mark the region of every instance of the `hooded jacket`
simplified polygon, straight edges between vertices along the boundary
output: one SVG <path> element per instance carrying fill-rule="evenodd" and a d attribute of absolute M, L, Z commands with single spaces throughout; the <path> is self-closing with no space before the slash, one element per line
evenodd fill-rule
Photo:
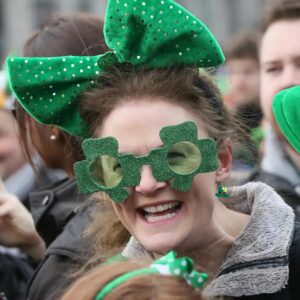
<path fill-rule="evenodd" d="M 272 188 L 262 183 L 249 183 L 242 186 L 228 189 L 231 196 L 224 204 L 230 209 L 250 215 L 250 220 L 245 228 L 236 239 L 233 245 L 219 269 L 216 277 L 206 287 L 203 294 L 209 297 L 226 296 L 238 299 L 278 299 L 293 300 L 300 299 L 300 288 L 299 284 L 300 274 L 300 225 L 296 223 L 293 211 Z M 132 237 L 123 251 L 123 256 L 139 258 L 152 256 L 139 242 Z"/>

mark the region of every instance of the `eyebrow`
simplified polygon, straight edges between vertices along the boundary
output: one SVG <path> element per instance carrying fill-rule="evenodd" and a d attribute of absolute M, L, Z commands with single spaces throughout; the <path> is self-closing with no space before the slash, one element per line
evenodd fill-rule
<path fill-rule="evenodd" d="M 282 58 L 275 58 L 271 60 L 261 61 L 260 60 L 260 65 L 264 65 L 273 64 L 282 63 Z M 299 61 L 300 59 L 300 55 L 295 55 L 291 57 L 291 60 L 294 61 Z"/>
<path fill-rule="evenodd" d="M 276 59 L 272 60 L 266 61 L 262 61 L 261 60 L 260 65 L 266 65 L 277 64 L 281 63 L 281 60 L 279 59 Z"/>

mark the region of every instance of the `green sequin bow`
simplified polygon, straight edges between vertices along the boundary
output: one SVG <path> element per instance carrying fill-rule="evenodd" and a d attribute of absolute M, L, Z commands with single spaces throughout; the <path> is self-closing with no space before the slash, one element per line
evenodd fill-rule
<path fill-rule="evenodd" d="M 143 165 L 151 165 L 153 176 L 158 182 L 162 182 L 172 180 L 171 184 L 172 188 L 185 192 L 190 189 L 193 178 L 196 174 L 213 171 L 218 168 L 218 163 L 216 147 L 216 142 L 212 139 L 208 138 L 204 139 L 198 139 L 198 130 L 195 123 L 189 121 L 178 125 L 165 127 L 160 130 L 160 138 L 165 146 L 153 149 L 147 155 L 138 157 L 131 154 L 119 154 L 118 150 L 119 148 L 118 142 L 115 138 L 111 137 L 96 139 L 86 139 L 82 145 L 86 160 L 75 163 L 74 169 L 80 193 L 92 193 L 100 191 L 107 193 L 113 201 L 120 203 L 130 196 L 127 187 L 138 186 L 141 178 L 140 170 Z"/>
<path fill-rule="evenodd" d="M 167 67 L 178 64 L 189 66 L 208 67 L 219 65 L 224 62 L 224 56 L 220 47 L 213 35 L 203 23 L 178 4 L 171 0 L 109 0 L 106 15 L 104 31 L 105 40 L 111 52 L 96 56 L 72 56 L 45 58 L 27 58 L 9 57 L 7 61 L 10 84 L 15 96 L 24 108 L 34 119 L 43 124 L 54 125 L 71 134 L 83 137 L 91 137 L 88 126 L 82 119 L 78 110 L 79 95 L 84 91 L 94 86 L 98 76 L 110 65 L 118 63 L 128 63 L 146 68 L 158 68 Z"/>
<path fill-rule="evenodd" d="M 161 274 L 167 276 L 177 276 L 183 278 L 188 284 L 197 289 L 201 289 L 205 283 L 208 279 L 208 275 L 205 273 L 200 273 L 195 271 L 194 264 L 193 260 L 189 258 L 185 257 L 180 258 L 176 258 L 176 254 L 173 250 L 164 256 L 157 260 L 152 263 L 149 268 L 140 269 L 126 273 L 118 277 L 104 286 L 94 299 L 97 300 L 102 300 L 106 296 L 113 290 L 119 286 L 123 283 L 132 278 L 139 276 L 155 274 Z"/>

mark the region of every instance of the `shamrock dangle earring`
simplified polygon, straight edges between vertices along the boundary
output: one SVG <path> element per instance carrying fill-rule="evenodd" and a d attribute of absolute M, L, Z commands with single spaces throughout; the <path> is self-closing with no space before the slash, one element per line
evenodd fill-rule
<path fill-rule="evenodd" d="M 230 194 L 228 192 L 228 188 L 221 183 L 219 183 L 217 188 L 217 192 L 216 192 L 215 196 L 219 198 L 229 198 L 230 196 Z"/>

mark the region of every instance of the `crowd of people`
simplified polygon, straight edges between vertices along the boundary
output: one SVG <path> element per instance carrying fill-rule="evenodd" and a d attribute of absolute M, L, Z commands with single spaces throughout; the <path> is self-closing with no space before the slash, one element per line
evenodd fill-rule
<path fill-rule="evenodd" d="M 241 33 L 224 47 L 224 54 L 218 42 L 205 24 L 173 0 L 108 0 L 105 21 L 86 13 L 52 16 L 25 41 L 21 56 L 7 56 L 5 74 L 8 80 L 0 99 L 0 300 L 75 299 L 79 300 L 190 299 L 300 299 L 300 175 L 300 31 L 300 2 L 296 0 L 279 0 L 271 5 L 263 18 L 261 32 Z M 206 70 L 226 68 L 231 86 L 226 94 L 220 93 L 216 78 Z"/>

